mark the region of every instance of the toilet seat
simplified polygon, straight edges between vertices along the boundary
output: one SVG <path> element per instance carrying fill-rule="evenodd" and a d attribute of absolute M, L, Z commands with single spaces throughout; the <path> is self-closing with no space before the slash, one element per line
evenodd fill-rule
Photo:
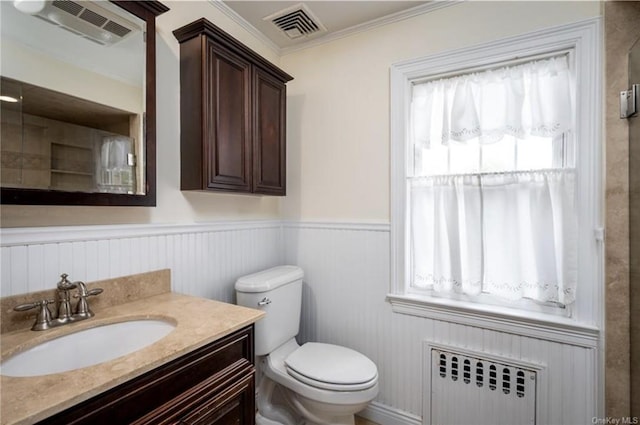
<path fill-rule="evenodd" d="M 332 391 L 360 391 L 370 388 L 376 384 L 378 378 L 376 365 L 363 354 L 345 347 L 329 344 L 311 342 L 303 345 L 285 358 L 285 366 L 288 374 L 298 380 L 313 387 Z"/>

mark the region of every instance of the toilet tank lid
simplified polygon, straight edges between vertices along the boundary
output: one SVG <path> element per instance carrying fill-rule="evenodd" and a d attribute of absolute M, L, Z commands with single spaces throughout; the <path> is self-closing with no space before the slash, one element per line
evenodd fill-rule
<path fill-rule="evenodd" d="M 235 282 L 235 289 L 240 292 L 263 292 L 271 290 L 283 285 L 302 279 L 304 275 L 303 271 L 300 267 L 294 266 L 287 265 L 283 266 L 279 266 L 241 277 Z"/>

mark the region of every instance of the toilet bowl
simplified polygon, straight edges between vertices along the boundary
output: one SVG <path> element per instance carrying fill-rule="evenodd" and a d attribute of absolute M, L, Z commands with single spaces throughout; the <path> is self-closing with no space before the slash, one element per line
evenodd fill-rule
<path fill-rule="evenodd" d="M 303 271 L 295 266 L 281 266 L 240 278 L 236 283 L 237 300 L 239 305 L 265 310 L 266 315 L 255 327 L 255 345 L 259 374 L 259 385 L 257 399 L 258 413 L 255 420 L 258 425 L 354 425 L 354 415 L 375 398 L 378 392 L 378 375 L 376 365 L 364 355 L 352 349 L 338 345 L 310 342 L 300 345 L 296 342 L 299 326 Z"/>
<path fill-rule="evenodd" d="M 369 402 L 374 399 L 378 392 L 378 378 L 376 366 L 362 354 L 344 347 L 328 344 L 309 343 L 299 346 L 294 338 L 260 360 L 260 368 L 263 373 L 262 379 L 272 381 L 281 386 L 288 403 L 294 408 L 295 412 L 304 419 L 306 424 L 349 424 L 353 424 L 354 413 L 364 409 Z M 265 400 L 258 400 L 258 407 L 264 406 Z"/>

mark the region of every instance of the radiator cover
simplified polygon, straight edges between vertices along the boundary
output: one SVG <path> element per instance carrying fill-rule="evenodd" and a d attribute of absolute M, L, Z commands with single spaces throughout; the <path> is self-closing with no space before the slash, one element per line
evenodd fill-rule
<path fill-rule="evenodd" d="M 454 347 L 437 347 L 427 344 L 429 368 L 426 397 L 429 397 L 425 414 L 426 424 L 467 425 L 530 425 L 538 423 L 537 416 L 537 401 L 539 368 L 513 359 L 505 359 L 459 350 Z"/>

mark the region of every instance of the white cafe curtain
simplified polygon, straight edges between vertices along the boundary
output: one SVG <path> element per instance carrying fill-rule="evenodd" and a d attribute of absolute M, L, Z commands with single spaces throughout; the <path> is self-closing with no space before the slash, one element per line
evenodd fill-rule
<path fill-rule="evenodd" d="M 574 202 L 575 173 L 570 169 L 543 169 L 530 171 L 512 171 L 501 173 L 409 177 L 410 203 L 411 283 L 414 287 L 431 289 L 437 292 L 476 295 L 484 293 L 510 300 L 526 298 L 541 302 L 554 302 L 567 305 L 575 300 L 577 280 L 577 222 Z M 520 138 L 530 135 L 557 137 L 571 129 L 572 116 L 568 70 L 565 58 L 555 58 L 503 69 L 430 82 L 415 87 L 412 105 L 413 143 L 427 152 L 433 140 L 446 145 L 451 140 L 462 142 L 476 138 L 482 143 L 491 143 L 508 134 Z"/>
<path fill-rule="evenodd" d="M 414 180 L 411 185 L 411 232 L 413 283 L 416 287 L 430 288 L 437 292 L 475 295 L 486 293 L 510 300 L 526 298 L 542 302 L 554 302 L 567 305 L 575 300 L 577 277 L 576 239 L 577 233 L 574 204 L 574 174 L 568 171 L 548 170 L 541 171 L 504 174 L 428 177 Z"/>

